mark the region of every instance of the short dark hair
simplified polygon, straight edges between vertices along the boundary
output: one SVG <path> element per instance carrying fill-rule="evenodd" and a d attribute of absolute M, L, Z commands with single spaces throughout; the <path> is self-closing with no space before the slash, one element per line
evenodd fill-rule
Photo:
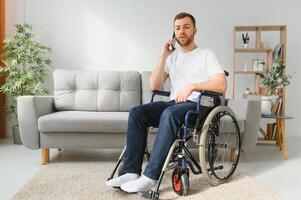
<path fill-rule="evenodd" d="M 174 22 L 178 19 L 183 19 L 181 18 L 189 17 L 191 20 L 195 28 L 196 26 L 195 18 L 190 14 L 186 12 L 180 12 L 182 13 L 178 13 L 174 18 Z"/>

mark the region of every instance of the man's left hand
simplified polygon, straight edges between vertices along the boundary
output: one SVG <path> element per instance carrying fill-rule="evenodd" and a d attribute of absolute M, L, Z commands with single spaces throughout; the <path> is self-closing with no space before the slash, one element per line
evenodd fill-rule
<path fill-rule="evenodd" d="M 187 99 L 191 94 L 194 90 L 195 87 L 194 84 L 191 84 L 185 87 L 177 93 L 175 100 L 176 103 L 182 103 L 187 101 Z"/>

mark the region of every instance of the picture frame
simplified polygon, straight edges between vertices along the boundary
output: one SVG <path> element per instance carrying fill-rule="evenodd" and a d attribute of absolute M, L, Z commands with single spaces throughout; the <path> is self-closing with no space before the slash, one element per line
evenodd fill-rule
<path fill-rule="evenodd" d="M 252 67 L 253 71 L 263 71 L 265 66 L 265 61 L 262 59 L 252 59 Z"/>

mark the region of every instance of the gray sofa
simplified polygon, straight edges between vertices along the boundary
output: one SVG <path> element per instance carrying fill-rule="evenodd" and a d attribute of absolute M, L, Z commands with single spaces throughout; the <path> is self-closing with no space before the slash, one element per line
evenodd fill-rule
<path fill-rule="evenodd" d="M 49 148 L 123 148 L 125 143 L 125 136 L 129 111 L 134 106 L 141 104 L 148 103 L 151 97 L 151 92 L 149 86 L 149 79 L 151 72 L 148 71 L 140 73 L 136 71 L 126 71 L 122 72 L 110 71 L 74 71 L 59 69 L 54 71 L 53 75 L 54 81 L 54 96 L 22 96 L 18 98 L 18 118 L 21 138 L 23 145 L 31 149 L 42 149 L 42 163 L 45 164 L 49 161 Z M 259 128 L 260 110 L 260 102 L 255 100 L 237 100 L 229 99 L 228 104 L 236 113 L 242 134 L 242 149 L 247 150 L 255 146 Z M 155 100 L 162 100 L 161 96 Z"/>

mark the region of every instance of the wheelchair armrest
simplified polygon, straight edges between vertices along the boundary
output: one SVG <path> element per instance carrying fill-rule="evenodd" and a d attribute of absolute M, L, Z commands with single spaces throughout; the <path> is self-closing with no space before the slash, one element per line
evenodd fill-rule
<path fill-rule="evenodd" d="M 170 92 L 168 91 L 153 90 L 152 89 L 152 94 L 151 101 L 152 103 L 155 95 L 170 97 L 168 96 L 170 96 Z"/>
<path fill-rule="evenodd" d="M 225 104 L 224 103 L 224 102 L 222 98 L 220 98 L 224 96 L 223 95 L 222 93 L 219 93 L 211 91 L 205 91 L 203 89 L 198 97 L 197 102 L 197 111 L 200 115 L 201 109 L 201 102 L 202 96 L 205 96 L 213 98 L 214 103 L 213 101 L 214 106 L 219 105 Z"/>
<path fill-rule="evenodd" d="M 170 96 L 170 91 L 162 91 L 158 90 L 154 90 L 151 92 L 155 95 L 168 96 L 166 97 Z"/>
<path fill-rule="evenodd" d="M 202 96 L 205 96 L 213 98 L 215 102 L 218 101 L 222 100 L 221 99 L 222 96 L 223 98 L 223 94 L 221 93 L 219 93 L 211 91 L 202 91 L 204 90 L 200 91 L 200 95 L 199 95 L 197 100 L 198 104 L 198 106 L 200 105 Z M 219 103 L 221 103 L 220 101 Z"/>
<path fill-rule="evenodd" d="M 215 98 L 220 98 L 218 97 L 222 96 L 224 95 L 221 93 L 219 93 L 211 91 L 206 91 L 202 90 L 201 92 L 200 90 L 201 94 L 203 94 L 205 96 L 209 96 Z"/>

